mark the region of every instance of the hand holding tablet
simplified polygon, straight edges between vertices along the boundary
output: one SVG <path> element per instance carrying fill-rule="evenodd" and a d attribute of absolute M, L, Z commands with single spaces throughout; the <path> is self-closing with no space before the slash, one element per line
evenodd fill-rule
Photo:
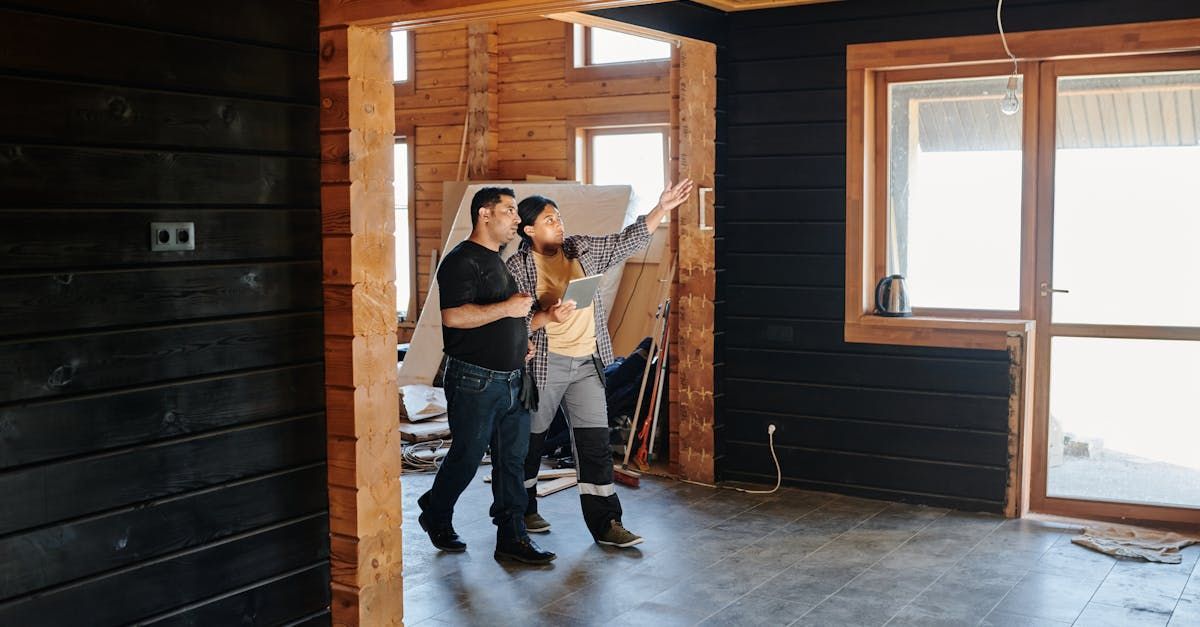
<path fill-rule="evenodd" d="M 576 305 L 576 309 L 583 309 L 591 305 L 596 292 L 603 275 L 599 274 L 572 280 L 570 281 L 566 290 L 562 297 L 562 302 L 574 301 Z"/>

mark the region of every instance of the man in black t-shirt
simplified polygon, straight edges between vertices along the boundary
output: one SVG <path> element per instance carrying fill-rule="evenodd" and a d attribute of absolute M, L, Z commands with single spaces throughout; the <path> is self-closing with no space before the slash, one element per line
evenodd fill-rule
<path fill-rule="evenodd" d="M 523 402 L 522 386 L 525 365 L 531 354 L 526 316 L 532 305 L 532 296 L 518 292 L 516 282 L 499 257 L 500 248 L 515 237 L 519 221 L 513 189 L 488 187 L 475 194 L 471 203 L 472 234 L 444 256 L 437 272 L 446 363 L 444 381 L 452 443 L 430 490 L 419 498 L 419 522 L 437 548 L 455 553 L 467 549 L 452 527 L 453 506 L 477 472 L 486 447 L 491 446 L 493 503 L 490 513 L 497 528 L 496 558 L 539 564 L 548 563 L 557 556 L 540 549 L 528 536 L 523 519 L 527 501 L 523 467 L 529 441 L 530 415 Z"/>

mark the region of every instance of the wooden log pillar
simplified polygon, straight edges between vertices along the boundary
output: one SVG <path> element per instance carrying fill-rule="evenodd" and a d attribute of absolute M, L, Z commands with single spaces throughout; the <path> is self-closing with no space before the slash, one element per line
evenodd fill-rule
<path fill-rule="evenodd" d="M 714 187 L 716 78 L 715 46 L 709 43 L 684 40 L 679 48 L 678 81 L 678 178 L 694 179 L 697 189 L 690 199 L 676 210 L 678 266 L 675 303 L 676 330 L 671 356 L 677 368 L 677 376 L 671 381 L 677 397 L 678 417 L 671 417 L 678 431 L 677 472 L 687 479 L 705 482 L 714 481 L 714 361 L 715 231 L 701 229 L 701 201 L 706 201 L 705 216 L 708 226 L 713 224 L 713 194 L 707 193 L 701 198 L 700 189 Z"/>
<path fill-rule="evenodd" d="M 319 54 L 324 317 L 330 543 L 331 553 L 332 621 L 334 625 L 401 625 L 403 609 L 401 519 L 399 414 L 396 369 L 393 156 L 394 130 L 394 92 L 391 77 L 390 40 L 387 28 L 332 26 L 322 29 Z"/>
<path fill-rule="evenodd" d="M 498 150 L 498 25 L 494 22 L 473 22 L 468 25 L 468 88 L 467 113 L 468 119 L 467 180 L 482 180 L 497 178 L 498 172 L 497 154 Z"/>

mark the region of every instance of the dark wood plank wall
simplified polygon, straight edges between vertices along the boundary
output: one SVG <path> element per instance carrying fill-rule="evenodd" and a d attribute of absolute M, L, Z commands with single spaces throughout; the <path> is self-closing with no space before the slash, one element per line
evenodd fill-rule
<path fill-rule="evenodd" d="M 54 0 L 0 1 L 0 394 L 0 625 L 153 623 L 199 625 L 329 623 L 328 525 L 325 458 L 316 58 L 317 3 L 294 0 L 175 2 Z M 148 248 L 151 221 L 194 221 L 197 245 L 194 252 L 154 253 Z"/>
<path fill-rule="evenodd" d="M 716 366 L 717 469 L 719 479 L 774 483 L 775 469 L 767 446 L 766 425 L 777 425 L 776 444 L 785 484 L 869 496 L 992 511 L 1002 510 L 1008 462 L 1006 437 L 1009 388 L 1007 358 L 1003 352 L 908 348 L 844 343 L 843 332 L 845 181 L 845 47 L 852 43 L 995 33 L 994 0 L 848 0 L 841 2 L 722 14 L 685 2 L 600 11 L 599 15 L 718 43 L 718 130 Z M 1176 0 L 1008 0 L 1005 4 L 1006 27 L 1015 31 L 1186 18 L 1200 16 L 1200 3 Z"/>
<path fill-rule="evenodd" d="M 766 424 L 777 424 L 776 445 L 786 482 L 796 486 L 1000 512 L 1006 488 L 1007 356 L 1002 352 L 920 349 L 851 344 L 842 342 L 845 192 L 845 46 L 855 43 L 995 33 L 995 0 L 850 0 L 843 2 L 730 14 L 727 83 L 729 90 L 728 166 L 723 194 L 728 209 L 719 214 L 718 287 L 719 376 L 718 417 L 724 449 L 718 464 L 722 478 L 772 483 L 775 470 L 765 441 Z M 1009 0 L 1004 4 L 1006 28 L 1015 31 L 1197 17 L 1200 4 L 1175 0 Z"/>

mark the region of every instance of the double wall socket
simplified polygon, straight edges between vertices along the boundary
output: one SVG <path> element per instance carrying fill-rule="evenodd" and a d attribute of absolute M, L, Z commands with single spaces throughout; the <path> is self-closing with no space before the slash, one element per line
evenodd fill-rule
<path fill-rule="evenodd" d="M 150 226 L 151 250 L 156 252 L 177 251 L 189 251 L 195 249 L 195 233 L 194 222 L 152 222 Z"/>

